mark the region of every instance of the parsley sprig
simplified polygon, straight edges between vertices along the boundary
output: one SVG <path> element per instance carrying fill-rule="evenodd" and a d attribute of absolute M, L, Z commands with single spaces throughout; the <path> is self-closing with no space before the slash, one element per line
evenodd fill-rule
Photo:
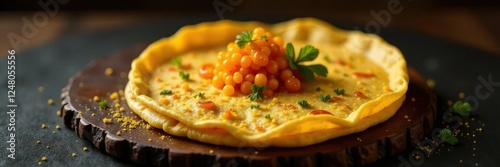
<path fill-rule="evenodd" d="M 175 66 L 181 67 L 182 65 L 182 58 L 180 57 L 175 57 L 170 60 L 170 64 L 174 65 Z"/>
<path fill-rule="evenodd" d="M 253 34 L 251 31 L 243 31 L 241 34 L 236 36 L 236 43 L 239 48 L 242 48 L 248 43 L 256 41 L 257 40 L 252 40 Z M 267 35 L 263 34 L 264 35 L 261 35 L 259 39 L 262 40 L 268 41 L 268 39 Z"/>
<path fill-rule="evenodd" d="M 454 103 L 452 107 L 452 111 L 462 116 L 463 117 L 467 117 L 469 116 L 471 111 L 471 107 L 469 103 L 459 100 Z"/>
<path fill-rule="evenodd" d="M 252 92 L 247 96 L 249 97 L 251 101 L 253 101 L 257 99 L 264 99 L 263 91 L 269 88 L 265 85 L 261 87 L 257 86 L 259 85 L 253 84 L 251 88 Z"/>
<path fill-rule="evenodd" d="M 320 76 L 325 77 L 327 76 L 328 72 L 327 68 L 323 65 L 319 64 L 307 65 L 300 65 L 300 63 L 304 62 L 311 61 L 317 58 L 319 53 L 318 49 L 310 45 L 307 45 L 301 48 L 299 52 L 298 57 L 296 57 L 294 48 L 292 44 L 291 43 L 287 43 L 286 48 L 287 53 L 285 56 L 289 61 L 289 65 L 292 70 L 296 70 L 298 69 L 302 76 L 311 82 L 314 78 L 314 74 L 316 74 Z"/>
<path fill-rule="evenodd" d="M 249 107 L 252 109 L 256 109 L 260 108 L 260 105 L 258 104 L 253 104 Z"/>
<path fill-rule="evenodd" d="M 109 107 L 107 100 L 103 100 L 99 102 L 99 107 L 102 109 L 110 108 Z"/>
<path fill-rule="evenodd" d="M 160 93 L 160 95 L 169 95 L 173 93 L 172 90 L 162 90 Z"/>
<path fill-rule="evenodd" d="M 333 90 L 337 95 L 341 95 L 345 94 L 345 91 L 346 90 L 337 88 Z"/>
<path fill-rule="evenodd" d="M 302 107 L 309 107 L 310 106 L 310 102 L 309 104 L 306 100 L 302 100 L 298 101 L 297 105 L 298 104 Z"/>
<path fill-rule="evenodd" d="M 205 93 L 199 93 L 193 96 L 195 99 L 198 98 L 198 97 L 203 99 L 204 97 L 205 99 Z"/>
<path fill-rule="evenodd" d="M 331 96 L 328 94 L 322 94 L 320 95 L 320 99 L 322 102 L 326 102 L 330 100 Z"/>
<path fill-rule="evenodd" d="M 181 79 L 185 80 L 189 80 L 190 74 L 188 73 L 182 72 L 184 71 L 179 71 L 179 75 L 181 78 Z"/>
<path fill-rule="evenodd" d="M 447 144 L 455 145 L 458 141 L 457 137 L 453 135 L 453 134 L 450 129 L 446 128 L 440 131 L 439 136 L 440 137 L 442 141 L 449 143 Z"/>

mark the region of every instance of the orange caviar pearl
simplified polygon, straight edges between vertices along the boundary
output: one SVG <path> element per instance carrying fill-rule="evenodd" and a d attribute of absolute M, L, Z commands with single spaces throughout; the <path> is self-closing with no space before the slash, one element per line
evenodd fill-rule
<path fill-rule="evenodd" d="M 279 71 L 280 70 L 283 70 L 288 67 L 288 61 L 285 57 L 281 56 L 278 56 L 275 60 L 278 66 Z"/>
<path fill-rule="evenodd" d="M 256 64 L 252 63 L 252 65 L 250 66 L 252 70 L 257 71 L 262 67 Z"/>
<path fill-rule="evenodd" d="M 241 68 L 242 67 L 247 68 L 251 66 L 252 62 L 252 60 L 250 56 L 243 56 L 240 61 Z"/>
<path fill-rule="evenodd" d="M 284 42 L 282 38 L 280 37 L 276 37 L 272 38 L 275 43 L 280 46 L 284 45 Z"/>
<path fill-rule="evenodd" d="M 241 93 L 246 95 L 251 93 L 252 91 L 251 89 L 252 83 L 248 81 L 245 81 L 241 83 L 240 88 Z"/>
<path fill-rule="evenodd" d="M 256 77 L 252 74 L 249 74 L 245 75 L 244 81 L 245 80 L 246 81 L 253 82 L 254 81 L 254 77 Z"/>
<path fill-rule="evenodd" d="M 266 67 L 267 72 L 271 74 L 273 74 L 277 72 L 279 67 L 278 66 L 277 62 L 273 60 L 270 60 L 267 66 Z"/>
<path fill-rule="evenodd" d="M 298 92 L 300 90 L 301 84 L 299 79 L 298 81 L 298 79 L 294 77 L 291 77 L 285 80 L 285 88 L 290 92 Z"/>
<path fill-rule="evenodd" d="M 269 48 L 271 52 L 271 53 L 270 55 L 274 57 L 280 56 L 281 55 L 280 52 L 280 48 L 277 44 L 273 43 L 272 42 L 269 46 Z"/>
<path fill-rule="evenodd" d="M 279 87 L 279 81 L 277 79 L 273 78 L 271 79 L 269 79 L 267 83 L 268 88 L 271 90 L 277 90 Z"/>
<path fill-rule="evenodd" d="M 282 71 L 280 75 L 280 78 L 284 81 L 288 80 L 287 79 L 292 77 L 293 75 L 292 71 L 289 69 L 285 69 L 287 70 Z"/>
<path fill-rule="evenodd" d="M 262 35 L 265 33 L 265 29 L 261 27 L 258 27 L 254 29 L 252 33 L 253 35 L 253 39 L 259 39 L 261 36 Z"/>
<path fill-rule="evenodd" d="M 261 66 L 265 66 L 267 65 L 269 61 L 269 57 L 262 52 L 256 52 L 251 56 L 252 60 L 253 63 L 258 65 Z"/>
<path fill-rule="evenodd" d="M 244 76 L 249 73 L 251 71 L 247 68 L 243 68 L 243 67 L 239 69 L 239 73 L 242 73 L 240 74 Z"/>
<path fill-rule="evenodd" d="M 218 62 L 221 63 L 225 60 L 225 52 L 221 51 L 222 52 L 218 52 L 217 57 Z"/>
<path fill-rule="evenodd" d="M 267 89 L 262 92 L 264 96 L 269 97 L 273 95 L 274 94 L 273 90 Z"/>
<path fill-rule="evenodd" d="M 234 87 L 231 85 L 225 85 L 222 91 L 223 91 L 223 94 L 227 96 L 232 96 L 235 92 Z"/>
<path fill-rule="evenodd" d="M 236 84 L 233 79 L 233 76 L 226 76 L 225 79 L 225 83 L 226 85 L 230 85 L 234 86 Z"/>
<path fill-rule="evenodd" d="M 223 81 L 222 77 L 218 76 L 214 76 L 212 80 L 212 85 L 215 87 L 220 89 L 223 88 L 224 84 L 224 79 Z"/>
<path fill-rule="evenodd" d="M 268 56 L 270 56 L 271 52 L 270 48 L 266 46 L 265 46 L 261 48 L 261 52 Z"/>
<path fill-rule="evenodd" d="M 240 48 L 233 42 L 232 42 L 228 44 L 227 47 L 227 51 L 230 52 L 239 52 Z"/>
<path fill-rule="evenodd" d="M 232 63 L 234 63 L 236 65 L 240 65 L 242 57 L 241 53 L 234 53 L 231 55 L 231 59 Z"/>
<path fill-rule="evenodd" d="M 242 82 L 243 80 L 243 76 L 240 72 L 236 72 L 234 73 L 232 78 L 234 82 L 238 84 Z"/>
<path fill-rule="evenodd" d="M 236 70 L 236 68 L 235 64 L 230 61 L 231 60 L 225 59 L 227 60 L 224 60 L 222 64 L 223 64 L 223 67 L 225 71 L 232 71 Z"/>
<path fill-rule="evenodd" d="M 265 75 L 261 73 L 257 73 L 259 74 L 255 75 L 254 82 L 256 84 L 259 86 L 262 86 L 267 84 L 267 79 L 266 75 Z"/>

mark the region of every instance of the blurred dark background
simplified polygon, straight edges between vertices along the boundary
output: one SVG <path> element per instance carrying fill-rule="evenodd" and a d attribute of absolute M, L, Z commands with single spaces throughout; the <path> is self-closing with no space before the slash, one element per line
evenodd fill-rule
<path fill-rule="evenodd" d="M 387 11 L 393 5 L 402 8 L 400 12 L 391 15 L 386 25 L 380 28 L 393 28 L 412 31 L 473 46 L 485 51 L 500 54 L 500 1 L 496 0 L 357 0 L 335 0 L 277 0 L 271 1 L 267 0 L 175 0 L 171 1 L 159 0 L 142 1 L 134 0 L 108 0 L 104 1 L 90 0 L 83 1 L 69 0 L 2 0 L 0 4 L 0 51 L 13 47 L 7 36 L 9 33 L 22 34 L 22 28 L 26 24 L 23 18 L 32 21 L 38 12 L 44 12 L 44 9 L 57 10 L 49 19 L 48 23 L 38 27 L 38 32 L 26 42 L 17 45 L 20 50 L 31 48 L 60 38 L 65 36 L 107 30 L 159 20 L 175 18 L 199 16 L 216 19 L 237 19 L 247 16 L 257 15 L 261 18 L 268 16 L 317 17 L 360 25 L 361 29 L 371 21 L 378 21 L 373 12 Z"/>

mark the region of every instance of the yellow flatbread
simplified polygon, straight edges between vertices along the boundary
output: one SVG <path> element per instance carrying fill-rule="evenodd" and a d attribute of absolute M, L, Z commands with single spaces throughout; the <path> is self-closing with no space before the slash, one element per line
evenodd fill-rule
<path fill-rule="evenodd" d="M 405 60 L 400 51 L 377 36 L 360 32 L 340 30 L 324 22 L 309 17 L 271 25 L 255 22 L 220 21 L 183 27 L 173 36 L 159 40 L 150 45 L 140 56 L 133 61 L 125 94 L 129 107 L 142 118 L 154 127 L 162 129 L 167 133 L 217 145 L 239 146 L 248 145 L 263 147 L 271 146 L 294 147 L 314 144 L 333 138 L 358 132 L 384 121 L 393 116 L 404 100 L 408 84 L 408 77 Z M 285 42 L 292 42 L 297 48 L 310 44 L 319 49 L 321 55 L 310 64 L 323 64 L 328 68 L 329 74 L 326 78 L 318 77 L 312 82 L 304 82 L 300 93 L 290 93 L 281 90 L 265 100 L 251 101 L 246 95 L 238 94 L 229 97 L 222 94 L 222 90 L 212 87 L 209 80 L 198 77 L 197 68 L 206 62 L 216 62 L 217 52 L 225 49 L 227 43 L 234 41 L 236 34 L 263 26 L 276 36 L 281 36 Z M 184 61 L 188 61 L 193 68 L 181 70 L 191 75 L 188 81 L 181 79 L 174 65 L 168 62 L 175 57 L 181 57 Z M 218 107 L 214 110 L 206 110 L 195 105 L 201 101 L 213 101 Z M 321 102 L 320 95 L 330 94 L 335 101 Z M 307 100 L 311 107 L 302 107 L 296 103 L 300 100 Z M 334 92 L 335 88 L 345 90 L 345 94 L 339 95 Z M 173 90 L 171 95 L 160 94 L 162 90 Z M 310 114 L 322 109 L 330 114 Z M 223 118 L 228 111 L 232 114 L 230 119 Z M 205 97 L 194 97 L 201 92 Z M 369 73 L 372 77 L 362 77 Z"/>

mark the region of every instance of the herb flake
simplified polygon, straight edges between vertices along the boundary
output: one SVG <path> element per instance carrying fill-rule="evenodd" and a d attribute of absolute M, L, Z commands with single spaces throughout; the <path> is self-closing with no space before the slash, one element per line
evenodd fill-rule
<path fill-rule="evenodd" d="M 463 117 L 467 117 L 469 116 L 472 109 L 471 108 L 470 104 L 466 102 L 460 100 L 458 101 L 457 101 L 453 104 L 452 109 L 453 112 L 458 114 L 462 116 Z"/>
<path fill-rule="evenodd" d="M 310 102 L 309 104 L 306 100 L 299 100 L 297 104 L 298 104 L 302 107 L 309 107 L 310 106 Z"/>
<path fill-rule="evenodd" d="M 337 95 L 341 95 L 345 94 L 345 91 L 346 90 L 337 88 L 333 90 Z"/>
<path fill-rule="evenodd" d="M 453 134 L 450 129 L 446 128 L 440 131 L 439 136 L 440 137 L 442 141 L 449 143 L 447 144 L 455 145 L 458 141 L 457 137 L 453 135 Z"/>
<path fill-rule="evenodd" d="M 303 77 L 310 81 L 314 80 L 314 74 L 324 77 L 326 77 L 328 73 L 328 72 L 327 68 L 323 65 L 319 64 L 307 65 L 300 65 L 300 63 L 314 60 L 318 57 L 319 51 L 318 49 L 311 45 L 307 45 L 301 48 L 297 57 L 296 57 L 294 48 L 292 44 L 291 43 L 287 43 L 286 48 L 287 54 L 284 56 L 288 59 L 290 68 L 293 70 L 299 70 L 299 71 Z"/>
<path fill-rule="evenodd" d="M 320 100 L 323 102 L 328 102 L 330 100 L 331 96 L 328 94 L 321 94 L 320 96 Z"/>
<path fill-rule="evenodd" d="M 160 93 L 160 95 L 171 95 L 172 93 L 172 91 L 170 90 L 162 90 Z"/>
<path fill-rule="evenodd" d="M 195 95 L 194 98 L 200 98 L 204 99 L 205 97 L 205 93 L 199 93 Z"/>
<path fill-rule="evenodd" d="M 270 119 L 270 117 L 271 119 L 270 114 L 266 114 L 265 117 L 265 119 Z"/>
<path fill-rule="evenodd" d="M 99 102 L 99 107 L 102 108 L 108 108 L 109 106 L 107 100 L 103 100 Z"/>
<path fill-rule="evenodd" d="M 182 72 L 184 71 L 179 71 L 179 75 L 181 78 L 181 79 L 185 80 L 189 80 L 190 74 L 188 73 Z"/>
<path fill-rule="evenodd" d="M 249 107 L 252 109 L 256 109 L 260 108 L 260 104 L 253 104 Z"/>
<path fill-rule="evenodd" d="M 251 93 L 247 96 L 249 97 L 251 101 L 253 101 L 257 99 L 264 99 L 263 91 L 268 89 L 269 88 L 265 85 L 261 87 L 257 86 L 259 85 L 253 84 L 251 88 L 252 89 L 252 93 Z"/>

